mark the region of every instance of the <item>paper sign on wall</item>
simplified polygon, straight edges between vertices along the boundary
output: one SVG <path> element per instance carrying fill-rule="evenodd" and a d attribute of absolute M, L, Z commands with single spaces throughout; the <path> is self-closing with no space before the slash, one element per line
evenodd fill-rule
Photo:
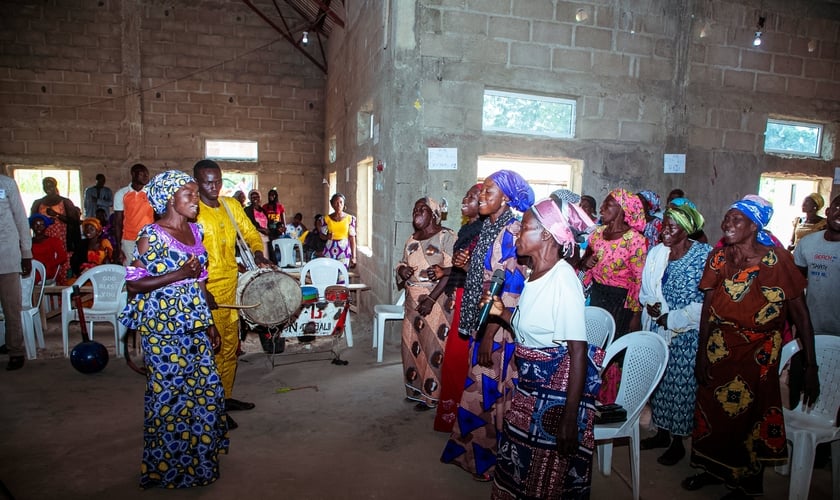
<path fill-rule="evenodd" d="M 840 184 L 840 167 L 835 167 L 834 180 L 834 182 L 833 182 L 835 185 Z"/>
<path fill-rule="evenodd" d="M 457 156 L 457 148 L 428 148 L 428 170 L 457 170 L 458 165 Z"/>
<path fill-rule="evenodd" d="M 664 173 L 668 174 L 670 173 L 672 174 L 685 173 L 685 168 L 686 154 L 664 154 Z"/>

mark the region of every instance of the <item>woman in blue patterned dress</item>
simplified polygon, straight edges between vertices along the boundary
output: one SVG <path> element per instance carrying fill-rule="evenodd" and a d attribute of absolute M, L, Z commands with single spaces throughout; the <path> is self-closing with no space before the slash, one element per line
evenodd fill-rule
<path fill-rule="evenodd" d="M 698 287 L 711 246 L 691 240 L 688 236 L 702 229 L 704 221 L 703 216 L 688 203 L 667 208 L 663 221 L 661 233 L 662 242 L 650 249 L 643 273 L 640 300 L 643 306 L 642 325 L 645 329 L 661 333 L 670 344 L 668 365 L 661 381 L 651 399 L 654 422 L 659 429 L 656 435 L 641 442 L 640 449 L 668 448 L 657 460 L 661 465 L 674 465 L 685 456 L 683 439 L 692 433 L 696 391 L 694 368 L 698 344 L 698 333 L 703 294 Z"/>
<path fill-rule="evenodd" d="M 218 454 L 227 452 L 228 442 L 224 403 L 224 392 L 212 353 L 222 345 L 206 301 L 207 253 L 202 241 L 203 233 L 201 226 L 188 222 L 198 214 L 198 186 L 190 176 L 180 171 L 167 171 L 155 176 L 147 186 L 149 202 L 161 217 L 157 222 L 144 227 L 138 235 L 133 263 L 127 268 L 126 288 L 133 297 L 121 315 L 121 323 L 140 332 L 146 367 L 147 383 L 144 401 L 144 443 L 140 487 L 183 488 L 210 484 L 219 477 Z"/>

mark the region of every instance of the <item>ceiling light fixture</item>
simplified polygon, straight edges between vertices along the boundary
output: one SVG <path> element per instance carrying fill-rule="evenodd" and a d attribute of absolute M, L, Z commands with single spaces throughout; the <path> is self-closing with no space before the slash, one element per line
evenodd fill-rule
<path fill-rule="evenodd" d="M 705 38 L 709 36 L 711 29 L 711 27 L 709 21 L 706 21 L 701 29 L 699 33 L 699 37 L 701 38 Z"/>
<path fill-rule="evenodd" d="M 308 46 L 309 42 L 308 33 L 307 31 L 303 31 L 303 33 L 300 44 L 305 47 Z"/>
<path fill-rule="evenodd" d="M 577 22 L 583 22 L 587 20 L 588 20 L 589 15 L 586 9 L 580 8 L 576 10 L 576 13 L 575 18 Z"/>
<path fill-rule="evenodd" d="M 815 39 L 811 39 L 808 43 L 807 48 L 808 52 L 812 53 L 813 51 L 814 53 L 817 47 L 817 42 Z"/>
<path fill-rule="evenodd" d="M 765 17 L 759 17 L 755 34 L 752 44 L 756 47 L 760 46 L 762 42 L 762 31 L 764 27 L 765 21 Z"/>

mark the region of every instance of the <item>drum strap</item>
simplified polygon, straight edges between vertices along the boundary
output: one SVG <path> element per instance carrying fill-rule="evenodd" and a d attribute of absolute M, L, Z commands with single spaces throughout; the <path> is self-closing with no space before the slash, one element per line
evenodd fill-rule
<path fill-rule="evenodd" d="M 220 199 L 221 206 L 223 206 L 237 233 L 236 244 L 239 250 L 241 258 L 246 269 L 249 270 L 254 270 L 258 268 L 255 261 L 255 258 L 249 247 L 246 243 L 238 225 L 229 208 L 225 202 Z"/>

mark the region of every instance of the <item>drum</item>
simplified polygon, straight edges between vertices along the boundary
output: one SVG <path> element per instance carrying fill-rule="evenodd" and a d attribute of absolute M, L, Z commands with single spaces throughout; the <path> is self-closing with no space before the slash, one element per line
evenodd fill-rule
<path fill-rule="evenodd" d="M 248 271 L 240 275 L 237 287 L 237 304 L 241 306 L 249 306 L 259 304 L 255 307 L 244 307 L 239 311 L 241 316 L 251 324 L 266 326 L 273 326 L 284 325 L 297 310 L 301 303 L 301 290 L 297 281 L 290 276 L 275 269 L 262 268 Z"/>

